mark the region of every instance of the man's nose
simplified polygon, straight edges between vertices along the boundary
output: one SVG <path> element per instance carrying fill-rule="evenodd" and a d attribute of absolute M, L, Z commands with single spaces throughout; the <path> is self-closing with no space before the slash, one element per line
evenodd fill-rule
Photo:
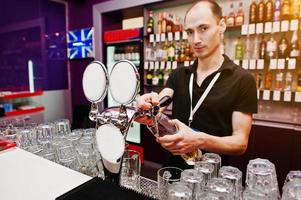
<path fill-rule="evenodd" d="M 200 35 L 198 34 L 200 33 L 195 32 L 193 38 L 193 43 L 198 43 L 202 42 L 201 39 Z"/>

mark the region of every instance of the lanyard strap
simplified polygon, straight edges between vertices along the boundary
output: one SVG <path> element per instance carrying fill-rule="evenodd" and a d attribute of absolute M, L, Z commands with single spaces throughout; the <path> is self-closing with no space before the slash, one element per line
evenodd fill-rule
<path fill-rule="evenodd" d="M 190 126 L 193 120 L 193 116 L 194 114 L 198 109 L 201 105 L 208 94 L 219 77 L 221 73 L 222 72 L 218 72 L 211 81 L 210 83 L 198 101 L 194 108 L 192 108 L 192 103 L 193 89 L 193 85 L 194 73 L 191 74 L 189 84 L 189 90 L 191 103 L 190 108 L 189 125 Z"/>

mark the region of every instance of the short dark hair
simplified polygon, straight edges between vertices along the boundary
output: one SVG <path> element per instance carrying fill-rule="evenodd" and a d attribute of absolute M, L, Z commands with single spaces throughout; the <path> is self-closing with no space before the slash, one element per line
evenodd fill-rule
<path fill-rule="evenodd" d="M 192 8 L 193 8 L 198 4 L 202 2 L 208 2 L 210 5 L 211 10 L 213 14 L 218 20 L 222 19 L 223 15 L 222 13 L 222 9 L 216 1 L 217 0 L 199 0 L 199 1 L 192 5 L 187 11 L 184 18 L 184 22 L 185 22 L 187 14 L 189 13 Z"/>

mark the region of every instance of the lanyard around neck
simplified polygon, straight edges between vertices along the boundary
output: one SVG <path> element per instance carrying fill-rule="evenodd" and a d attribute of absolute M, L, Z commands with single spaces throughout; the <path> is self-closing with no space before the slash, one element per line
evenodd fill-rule
<path fill-rule="evenodd" d="M 198 109 L 201 105 L 208 94 L 219 77 L 221 73 L 222 72 L 218 72 L 211 81 L 209 85 L 208 85 L 206 89 L 198 101 L 194 108 L 192 108 L 192 103 L 193 91 L 193 87 L 194 73 L 191 74 L 189 84 L 190 101 L 190 111 L 189 122 L 189 126 L 190 126 L 193 120 L 193 116 L 194 114 Z"/>

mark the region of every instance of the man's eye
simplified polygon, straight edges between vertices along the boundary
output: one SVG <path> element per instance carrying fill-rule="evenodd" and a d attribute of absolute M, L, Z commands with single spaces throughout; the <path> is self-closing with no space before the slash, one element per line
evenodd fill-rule
<path fill-rule="evenodd" d="M 207 30 L 209 28 L 207 27 L 202 27 L 200 30 L 203 32 Z"/>
<path fill-rule="evenodd" d="M 187 35 L 192 35 L 192 31 L 186 31 L 187 33 Z"/>

